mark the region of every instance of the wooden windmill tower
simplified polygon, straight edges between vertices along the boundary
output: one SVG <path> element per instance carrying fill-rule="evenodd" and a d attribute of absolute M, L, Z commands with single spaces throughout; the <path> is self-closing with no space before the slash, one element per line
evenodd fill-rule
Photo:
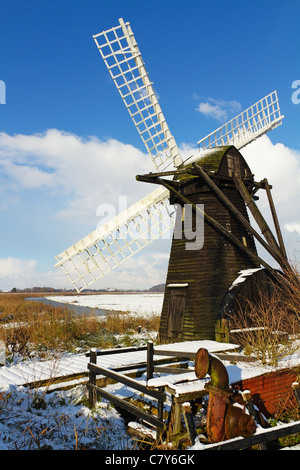
<path fill-rule="evenodd" d="M 253 174 L 239 151 L 243 147 L 267 132 L 281 124 L 283 117 L 280 112 L 276 91 L 270 94 L 197 143 L 200 151 L 184 162 L 159 105 L 135 39 L 129 24 L 120 19 L 118 26 L 94 36 L 95 42 L 115 84 L 155 166 L 155 173 L 139 176 L 138 180 L 159 184 L 157 189 L 103 226 L 76 243 L 56 257 L 57 261 L 56 267 L 62 268 L 78 292 L 86 288 L 158 238 L 174 229 L 160 328 L 160 339 L 172 341 L 182 339 L 214 338 L 214 324 L 228 290 L 241 270 L 252 269 L 256 272 L 262 267 L 272 276 L 274 270 L 257 255 L 254 239 L 260 242 L 282 267 L 286 261 L 282 240 L 278 244 L 255 204 L 254 195 L 259 188 L 265 188 L 270 196 L 270 187 L 267 182 L 255 182 Z M 196 250 L 190 235 L 197 232 L 199 216 L 204 223 L 204 241 Z M 261 237 L 250 225 L 246 205 L 252 212 L 265 238 Z M 190 206 L 194 214 L 189 229 L 191 233 L 184 231 L 187 216 L 185 212 Z M 275 218 L 279 236 L 279 227 Z"/>

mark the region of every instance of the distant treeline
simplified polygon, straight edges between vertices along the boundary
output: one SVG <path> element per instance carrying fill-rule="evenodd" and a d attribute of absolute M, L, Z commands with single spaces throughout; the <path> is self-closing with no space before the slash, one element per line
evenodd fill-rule
<path fill-rule="evenodd" d="M 16 293 L 61 293 L 65 294 L 72 293 L 77 294 L 77 291 L 74 289 L 62 289 L 50 287 L 35 287 L 23 289 L 19 289 L 15 287 L 9 292 Z M 113 292 L 117 293 L 128 292 L 164 292 L 165 284 L 159 284 L 145 290 L 130 289 L 128 290 L 110 288 L 102 289 L 93 289 L 83 290 L 82 293 L 108 293 Z"/>

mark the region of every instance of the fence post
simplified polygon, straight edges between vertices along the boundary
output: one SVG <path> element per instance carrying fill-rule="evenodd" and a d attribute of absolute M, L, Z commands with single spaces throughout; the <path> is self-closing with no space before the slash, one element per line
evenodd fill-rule
<path fill-rule="evenodd" d="M 217 320 L 215 328 L 215 341 L 220 342 L 226 343 L 230 343 L 230 333 L 229 322 L 227 319 L 223 318 L 221 320 Z"/>
<path fill-rule="evenodd" d="M 89 370 L 89 386 L 90 384 L 89 391 L 89 400 L 92 406 L 95 406 L 97 398 L 97 395 L 95 390 L 94 387 L 96 384 L 96 374 L 93 370 Z M 91 349 L 90 352 L 90 363 L 95 364 L 97 364 L 97 353 L 95 349 Z"/>
<path fill-rule="evenodd" d="M 250 415 L 252 415 L 255 420 L 259 423 L 260 423 L 260 419 L 259 415 L 254 406 L 253 400 L 249 390 L 246 390 L 242 392 L 242 396 L 243 400 L 245 403 Z M 261 444 L 257 444 L 257 448 L 260 450 L 267 450 L 267 447 L 265 443 L 259 443 Z"/>
<path fill-rule="evenodd" d="M 292 385 L 292 390 L 293 388 L 294 395 L 296 399 L 299 409 L 300 411 L 300 386 L 299 382 L 294 382 Z"/>
<path fill-rule="evenodd" d="M 147 344 L 147 381 L 152 378 L 153 378 L 154 367 L 153 362 L 153 352 L 154 350 L 152 341 L 148 341 Z"/>

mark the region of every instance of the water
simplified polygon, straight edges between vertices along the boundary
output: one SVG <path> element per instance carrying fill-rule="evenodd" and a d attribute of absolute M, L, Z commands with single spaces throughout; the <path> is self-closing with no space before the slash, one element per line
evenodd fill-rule
<path fill-rule="evenodd" d="M 62 303 L 50 300 L 43 297 L 31 297 L 24 299 L 27 301 L 34 301 L 38 302 L 55 307 L 67 308 L 67 309 L 71 311 L 77 315 L 85 314 L 86 315 L 93 314 L 97 316 L 102 316 L 107 315 L 108 311 L 103 309 L 89 307 L 70 304 Z"/>

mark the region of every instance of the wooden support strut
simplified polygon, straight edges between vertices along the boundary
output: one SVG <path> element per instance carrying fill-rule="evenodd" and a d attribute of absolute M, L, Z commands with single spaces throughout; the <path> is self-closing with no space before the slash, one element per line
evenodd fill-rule
<path fill-rule="evenodd" d="M 237 189 L 244 200 L 246 204 L 253 216 L 261 230 L 263 235 L 267 241 L 270 247 L 283 259 L 283 254 L 273 234 L 264 218 L 260 212 L 258 208 L 253 199 L 249 193 L 242 180 L 236 173 L 233 177 L 233 180 Z M 282 259 L 282 264 L 284 261 Z"/>
<path fill-rule="evenodd" d="M 204 171 L 201 167 L 194 163 L 193 166 L 198 174 L 202 177 L 210 188 L 222 201 L 226 206 L 246 229 L 248 233 L 251 233 L 257 239 L 273 258 L 277 261 L 279 265 L 283 268 L 282 264 L 282 260 L 277 251 L 270 247 L 266 242 L 256 231 L 245 218 L 236 208 L 232 203 L 217 186 L 213 181 Z"/>
<path fill-rule="evenodd" d="M 287 260 L 287 257 L 283 239 L 278 219 L 270 189 L 272 188 L 269 184 L 267 179 L 265 178 L 263 181 L 266 191 L 271 211 L 277 235 L 278 240 L 281 250 L 282 253 Z"/>
<path fill-rule="evenodd" d="M 205 222 L 212 227 L 217 231 L 223 236 L 228 239 L 230 243 L 245 253 L 253 260 L 263 266 L 268 270 L 273 277 L 277 278 L 278 274 L 274 268 L 273 268 L 256 254 L 247 247 L 236 237 L 231 233 L 224 227 L 213 218 L 200 209 L 200 207 L 192 202 L 178 191 L 167 181 L 157 177 L 152 178 L 148 175 L 139 175 L 135 178 L 139 181 L 142 181 L 154 183 L 162 185 L 175 194 L 180 199 L 185 203 L 191 205 L 193 209 L 196 213 L 200 213 L 204 218 Z"/>

